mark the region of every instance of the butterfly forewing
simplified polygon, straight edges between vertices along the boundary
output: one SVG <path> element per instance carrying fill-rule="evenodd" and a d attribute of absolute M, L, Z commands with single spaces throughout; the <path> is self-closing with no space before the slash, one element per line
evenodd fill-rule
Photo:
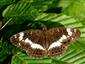
<path fill-rule="evenodd" d="M 70 42 L 77 39 L 77 37 L 78 39 L 80 35 L 80 31 L 78 29 L 68 28 L 52 28 L 48 29 L 43 29 L 45 30 L 41 29 L 43 30 L 37 29 L 32 29 L 21 32 L 14 35 L 10 38 L 10 41 L 15 45 L 20 48 L 24 49 L 27 53 L 28 54 L 35 57 L 48 56 L 48 55 L 51 56 L 58 56 L 63 53 L 63 52 L 67 46 Z"/>

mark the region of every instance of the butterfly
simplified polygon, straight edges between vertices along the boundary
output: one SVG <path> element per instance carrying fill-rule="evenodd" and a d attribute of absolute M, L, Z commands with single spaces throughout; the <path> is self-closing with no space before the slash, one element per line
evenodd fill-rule
<path fill-rule="evenodd" d="M 80 31 L 78 29 L 74 28 L 49 28 L 47 29 L 31 29 L 20 32 L 10 37 L 10 41 L 13 42 L 11 43 L 18 47 L 24 50 L 25 50 L 25 52 L 29 55 L 33 57 L 39 57 L 48 56 L 55 57 L 61 55 L 63 53 L 64 53 L 65 50 L 69 44 L 73 41 L 77 40 L 80 36 Z"/>

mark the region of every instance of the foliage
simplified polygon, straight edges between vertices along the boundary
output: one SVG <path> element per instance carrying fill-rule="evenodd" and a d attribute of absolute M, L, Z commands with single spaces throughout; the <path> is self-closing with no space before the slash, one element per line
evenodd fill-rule
<path fill-rule="evenodd" d="M 3 14 L 1 15 L 0 16 L 0 20 L 2 20 L 3 26 L 3 27 L 0 31 L 0 60 L 1 64 L 9 64 L 7 63 L 16 64 L 65 64 L 85 64 L 85 21 L 84 23 L 85 17 L 85 1 L 83 0 L 52 0 L 17 0 L 1 0 L 0 3 L 0 14 Z M 55 59 L 53 58 L 49 58 L 49 57 L 36 60 L 31 58 L 24 53 L 23 52 L 23 51 L 12 45 L 9 40 L 12 35 L 18 32 L 29 29 L 43 28 L 44 27 L 50 27 L 48 28 L 55 27 L 64 27 L 77 28 L 81 31 L 81 35 L 79 39 L 75 42 L 68 46 L 68 47 L 65 53 L 62 53 L 64 54 L 60 56 Z"/>

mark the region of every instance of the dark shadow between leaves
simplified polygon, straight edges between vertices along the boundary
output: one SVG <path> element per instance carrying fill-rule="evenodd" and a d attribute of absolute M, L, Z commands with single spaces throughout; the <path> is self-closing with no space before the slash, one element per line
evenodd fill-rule
<path fill-rule="evenodd" d="M 11 64 L 11 61 L 10 61 L 12 58 L 13 54 L 9 54 L 11 55 L 8 55 L 6 59 L 2 62 L 0 64 Z"/>
<path fill-rule="evenodd" d="M 56 8 L 51 8 L 47 9 L 44 13 L 57 13 L 58 14 L 62 12 L 62 7 L 54 7 Z"/>

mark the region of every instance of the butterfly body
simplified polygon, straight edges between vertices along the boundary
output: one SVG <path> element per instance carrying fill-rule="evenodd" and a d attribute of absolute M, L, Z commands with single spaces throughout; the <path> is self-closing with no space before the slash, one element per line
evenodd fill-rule
<path fill-rule="evenodd" d="M 34 57 L 49 56 L 58 56 L 63 53 L 63 52 L 67 46 L 70 42 L 75 40 L 80 37 L 80 31 L 78 29 L 68 28 L 52 28 L 48 29 L 41 29 L 43 30 L 37 29 L 32 29 L 21 32 L 14 35 L 10 38 L 10 41 L 16 46 L 23 49 L 28 53 L 26 54 L 29 54 Z"/>

